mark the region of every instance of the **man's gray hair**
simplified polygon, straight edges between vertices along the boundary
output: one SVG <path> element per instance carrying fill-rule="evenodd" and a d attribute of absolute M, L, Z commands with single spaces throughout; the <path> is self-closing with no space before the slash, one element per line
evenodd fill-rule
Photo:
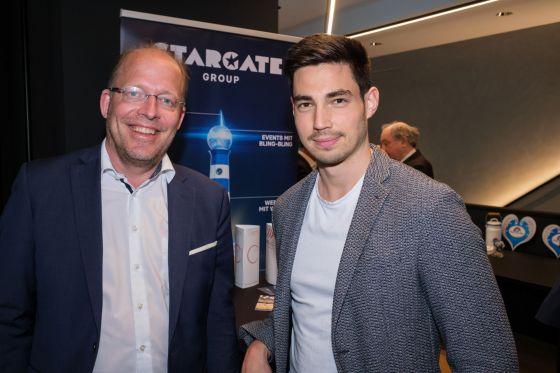
<path fill-rule="evenodd" d="M 390 123 L 384 124 L 382 125 L 381 129 L 389 128 L 392 137 L 396 140 L 403 140 L 407 141 L 410 145 L 416 148 L 420 134 L 419 130 L 415 127 L 401 121 L 395 121 Z"/>

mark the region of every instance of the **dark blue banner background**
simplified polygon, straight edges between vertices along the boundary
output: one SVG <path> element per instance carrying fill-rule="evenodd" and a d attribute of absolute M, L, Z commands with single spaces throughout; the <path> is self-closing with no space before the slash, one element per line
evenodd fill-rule
<path fill-rule="evenodd" d="M 295 132 L 289 99 L 290 95 L 287 79 L 281 73 L 281 62 L 292 42 L 161 22 L 123 17 L 121 21 L 121 49 L 123 50 L 147 41 L 161 43 L 162 47 L 171 50 L 188 66 L 190 77 L 187 99 L 187 111 L 181 130 L 177 134 L 169 153 L 173 161 L 185 165 L 211 177 L 210 171 L 211 157 L 208 138 L 208 133 L 212 128 L 220 134 L 231 134 L 231 138 L 225 140 L 228 150 L 221 150 L 221 156 L 214 153 L 214 158 L 229 159 L 229 187 L 232 210 L 232 224 L 255 224 L 261 226 L 261 269 L 264 268 L 265 224 L 271 221 L 271 212 L 275 199 L 296 181 L 297 136 Z M 227 175 L 227 168 L 219 167 L 216 174 Z M 227 186 L 228 182 L 223 179 L 218 181 Z"/>

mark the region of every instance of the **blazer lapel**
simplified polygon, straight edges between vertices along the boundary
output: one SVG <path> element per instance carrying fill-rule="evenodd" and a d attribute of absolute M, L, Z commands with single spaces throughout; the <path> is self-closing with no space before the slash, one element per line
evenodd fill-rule
<path fill-rule="evenodd" d="M 356 266 L 370 234 L 370 231 L 376 220 L 378 214 L 389 191 L 389 190 L 382 185 L 383 180 L 388 176 L 388 166 L 386 158 L 375 149 L 373 155 L 365 175 L 363 185 L 355 211 L 352 220 L 339 266 L 335 288 L 333 303 L 332 318 L 332 322 L 333 330 L 335 330 L 345 296 L 351 283 Z"/>
<path fill-rule="evenodd" d="M 71 165 L 70 175 L 72 188 L 72 196 L 74 203 L 74 212 L 79 242 L 91 304 L 96 325 L 99 332 L 101 327 L 102 293 L 102 233 L 101 198 L 100 151 L 98 146 L 81 157 L 81 163 Z"/>
<path fill-rule="evenodd" d="M 274 307 L 274 317 L 273 321 L 275 325 L 274 334 L 276 353 L 275 351 L 277 371 L 282 372 L 287 370 L 289 350 L 290 327 L 287 326 L 291 323 L 290 317 L 291 293 L 290 286 L 291 274 L 303 221 L 310 195 L 313 189 L 318 173 L 314 171 L 298 186 L 299 188 L 288 200 L 284 201 L 284 215 L 277 221 L 273 221 L 274 224 L 275 234 L 279 234 L 277 241 L 278 247 L 280 251 L 278 252 L 279 264 Z"/>
<path fill-rule="evenodd" d="M 195 209 L 196 190 L 192 186 L 185 182 L 187 177 L 180 168 L 176 168 L 176 175 L 168 186 L 168 213 L 169 235 L 168 251 L 169 283 L 170 290 L 169 299 L 169 339 L 170 342 L 177 323 L 185 278 L 188 259 L 188 254 L 187 249 L 189 245 L 189 239 L 192 235 L 190 231 L 193 224 Z"/>

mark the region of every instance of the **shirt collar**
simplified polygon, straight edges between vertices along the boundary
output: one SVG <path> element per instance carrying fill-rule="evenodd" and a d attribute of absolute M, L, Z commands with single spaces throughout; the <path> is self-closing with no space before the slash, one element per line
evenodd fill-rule
<path fill-rule="evenodd" d="M 170 159 L 166 153 L 152 174 L 149 179 L 152 180 L 158 178 L 161 174 L 166 178 L 166 182 L 169 183 L 171 182 L 175 175 L 175 170 L 172 163 Z M 119 181 L 126 176 L 118 172 L 114 169 L 106 148 L 106 138 L 102 141 L 101 150 L 101 174 L 109 173 L 112 177 Z"/>
<path fill-rule="evenodd" d="M 403 162 L 409 158 L 417 151 L 416 148 L 413 148 L 409 153 L 404 156 L 405 157 L 401 159 L 401 162 Z"/>

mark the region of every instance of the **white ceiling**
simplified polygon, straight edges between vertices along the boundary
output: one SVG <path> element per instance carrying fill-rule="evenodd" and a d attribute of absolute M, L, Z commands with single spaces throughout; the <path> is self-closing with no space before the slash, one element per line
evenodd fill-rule
<path fill-rule="evenodd" d="M 324 16 L 327 12 L 328 0 L 279 0 L 279 27 L 280 33 L 285 33 L 293 28 L 309 22 L 314 21 L 319 18 L 322 18 L 321 22 L 324 22 Z M 336 4 L 336 10 L 339 11 L 352 6 L 367 2 L 367 0 L 338 0 Z M 317 30 L 318 33 L 323 30 Z"/>
<path fill-rule="evenodd" d="M 478 7 L 417 23 L 357 38 L 367 49 L 371 57 L 385 55 L 511 31 L 553 23 L 560 22 L 560 0 L 499 0 Z M 336 4 L 336 12 L 333 33 L 346 35 L 434 12 L 473 1 L 433 0 L 338 0 Z M 300 36 L 324 31 L 324 15 L 326 14 L 327 0 L 279 0 L 279 33 Z M 502 17 L 495 16 L 499 12 L 512 12 L 510 16 Z M 378 46 L 371 46 L 371 42 L 382 43 Z"/>

